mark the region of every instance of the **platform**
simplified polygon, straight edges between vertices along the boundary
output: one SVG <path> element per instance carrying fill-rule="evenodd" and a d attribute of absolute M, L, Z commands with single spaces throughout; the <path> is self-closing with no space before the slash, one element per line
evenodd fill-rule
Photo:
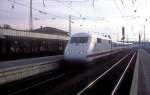
<path fill-rule="evenodd" d="M 130 94 L 131 95 L 150 95 L 150 54 L 143 49 L 139 49 L 138 52 L 138 54 L 135 67 L 134 72 L 134 74 L 131 87 Z"/>
<path fill-rule="evenodd" d="M 52 56 L 42 57 L 36 58 L 24 59 L 9 61 L 0 62 L 0 85 L 3 84 L 18 80 L 31 76 L 44 72 L 57 68 L 59 66 L 58 61 L 63 59 L 63 55 L 58 55 L 60 56 Z"/>

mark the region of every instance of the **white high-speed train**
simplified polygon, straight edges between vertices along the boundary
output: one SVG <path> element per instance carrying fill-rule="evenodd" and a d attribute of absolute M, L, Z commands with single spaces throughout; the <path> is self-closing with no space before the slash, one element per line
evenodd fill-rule
<path fill-rule="evenodd" d="M 119 50 L 123 49 L 123 45 L 121 42 L 112 42 L 110 38 L 109 37 L 105 37 L 101 36 L 88 33 L 77 33 L 73 35 L 72 34 L 71 38 L 68 43 L 64 52 L 64 58 L 66 61 L 70 61 L 74 62 L 78 61 L 84 63 L 88 63 L 86 62 L 91 63 L 89 62 L 95 59 L 100 58 L 102 57 L 118 51 Z M 124 44 L 125 45 L 127 46 L 127 44 Z"/>

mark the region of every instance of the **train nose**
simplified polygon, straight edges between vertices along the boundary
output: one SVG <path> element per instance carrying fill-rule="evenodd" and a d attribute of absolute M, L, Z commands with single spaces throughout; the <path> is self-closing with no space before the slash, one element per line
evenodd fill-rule
<path fill-rule="evenodd" d="M 85 60 L 86 52 L 82 50 L 68 50 L 66 51 L 65 52 L 65 56 L 64 54 L 65 59 L 70 60 Z"/>

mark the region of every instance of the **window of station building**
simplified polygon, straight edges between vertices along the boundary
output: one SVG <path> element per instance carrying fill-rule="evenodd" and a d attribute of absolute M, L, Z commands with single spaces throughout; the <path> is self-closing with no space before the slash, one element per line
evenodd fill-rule
<path fill-rule="evenodd" d="M 102 40 L 99 38 L 97 38 L 97 43 L 102 43 Z"/>
<path fill-rule="evenodd" d="M 70 43 L 87 43 L 88 41 L 88 37 L 72 37 L 70 41 Z"/>

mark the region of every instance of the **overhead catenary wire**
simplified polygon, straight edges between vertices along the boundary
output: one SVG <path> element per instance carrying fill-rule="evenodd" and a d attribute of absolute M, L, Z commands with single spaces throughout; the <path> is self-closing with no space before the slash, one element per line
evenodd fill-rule
<path fill-rule="evenodd" d="M 134 5 L 134 0 L 132 0 L 132 4 Z"/>
<path fill-rule="evenodd" d="M 72 8 L 67 6 L 68 5 L 63 4 L 62 1 L 58 0 L 54 0 L 57 2 L 70 9 L 75 12 L 81 16 L 81 13 L 76 10 Z"/>
<path fill-rule="evenodd" d="M 51 16 L 55 16 L 50 19 L 55 20 L 57 18 L 55 17 L 60 18 L 67 20 L 69 20 L 65 18 L 67 17 L 63 17 L 51 14 L 47 12 L 40 10 L 36 8 L 34 8 L 32 7 L 33 10 L 45 15 Z M 27 5 L 16 1 L 11 0 L 7 0 L 21 6 L 28 8 L 29 8 L 31 7 Z M 41 20 L 39 18 L 35 17 L 34 20 Z M 73 17 L 77 19 L 81 19 L 81 17 L 77 17 L 79 18 L 72 16 Z"/>
<path fill-rule="evenodd" d="M 126 9 L 125 5 L 124 4 L 124 0 L 121 0 L 121 2 L 124 12 L 128 15 L 129 15 L 127 10 Z"/>
<path fill-rule="evenodd" d="M 60 3 L 65 6 L 65 7 L 70 9 L 79 15 L 80 19 L 81 18 L 83 17 L 84 18 L 88 17 L 86 18 L 91 18 L 89 16 L 82 14 L 78 11 L 73 8 L 70 7 L 64 4 L 59 0 L 55 0 L 59 3 Z"/>
<path fill-rule="evenodd" d="M 43 0 L 43 7 L 45 7 L 45 0 Z"/>
<path fill-rule="evenodd" d="M 122 5 L 124 5 L 124 0 L 121 0 Z"/>
<path fill-rule="evenodd" d="M 62 2 L 64 2 L 64 1 L 58 0 L 47 0 L 48 1 L 55 1 L 64 5 L 65 7 L 70 9 L 74 12 L 80 15 L 79 17 L 73 16 L 72 14 L 72 18 L 73 20 L 77 19 L 81 19 L 86 20 L 84 19 L 93 20 L 104 20 L 104 17 L 90 17 L 86 15 L 85 16 L 82 12 L 82 14 L 78 11 L 71 7 L 70 7 Z M 55 18 L 59 18 L 63 19 L 68 20 L 68 17 L 66 16 L 62 16 L 53 14 L 39 9 L 33 7 L 33 10 L 38 12 L 39 13 L 43 14 L 44 15 L 51 16 L 51 20 L 53 18 L 57 19 Z M 29 8 L 29 6 L 25 4 L 18 2 L 15 0 L 16 1 L 12 0 L 7 0 L 14 3 L 15 4 Z M 113 0 L 115 4 L 115 5 L 119 11 L 122 15 L 123 16 L 125 17 L 124 13 L 121 9 L 116 2 L 116 0 Z M 81 0 L 81 2 L 86 2 L 91 0 L 84 1 L 86 0 Z M 69 2 L 71 0 L 66 0 L 65 2 Z M 73 0 L 72 2 L 77 2 Z M 44 0 L 44 4 L 45 2 L 46 0 L 45 0 Z M 77 1 L 80 2 L 80 0 Z"/>
<path fill-rule="evenodd" d="M 57 18 L 61 18 L 61 19 L 69 20 L 67 19 L 66 15 L 65 17 L 61 16 L 60 15 L 58 16 L 58 15 L 54 15 L 55 14 L 49 13 L 49 12 L 46 12 L 39 9 L 32 7 L 33 11 L 38 11 L 39 13 L 44 14 L 44 15 L 53 16 Z M 85 15 L 81 15 L 81 13 L 74 9 L 73 8 L 70 8 L 73 11 L 77 13 L 80 14 L 80 17 L 75 17 L 75 16 L 72 16 L 72 19 L 83 19 L 83 18 L 91 19 L 92 20 L 92 19 L 98 19 L 103 17 L 96 17 L 96 18 L 93 17 L 88 17 L 87 15 L 86 17 L 83 17 L 83 16 L 85 16 Z M 27 8 L 30 8 L 30 6 L 27 5 L 13 0 L 8 0 L 9 2 L 13 2 L 13 3 Z M 49 0 L 49 1 L 56 1 L 56 0 Z M 60 1 L 60 0 L 57 0 Z M 69 8 L 69 7 L 68 7 Z M 82 17 L 83 17 L 83 18 Z"/>
<path fill-rule="evenodd" d="M 114 3 L 117 9 L 118 9 L 122 16 L 125 16 L 121 9 L 120 8 L 117 4 L 116 0 L 113 0 Z"/>
<path fill-rule="evenodd" d="M 81 19 L 86 20 L 84 19 L 95 20 L 104 20 L 104 17 L 90 17 L 86 15 L 82 14 L 78 11 L 70 7 L 65 4 L 64 6 L 71 9 L 73 11 L 79 14 L 80 16 L 79 17 L 73 16 L 72 17 L 73 20 L 77 19 Z M 68 20 L 68 17 L 67 16 L 63 16 L 57 15 L 47 12 L 44 11 L 33 7 L 33 9 L 32 7 L 33 11 L 36 11 L 42 14 L 50 16 L 54 16 L 51 18 L 56 17 L 54 18 L 59 18 L 63 19 Z M 9 2 L 13 2 L 13 3 L 27 8 L 31 8 L 27 5 L 13 0 L 8 0 Z M 61 0 L 46 0 L 49 1 L 57 1 L 57 2 Z M 84 2 L 91 1 L 89 0 L 85 1 L 83 0 L 83 3 Z M 63 3 L 65 1 L 61 2 L 63 1 L 59 2 L 59 3 Z M 121 12 L 121 9 L 119 9 L 119 6 L 118 8 Z M 124 15 L 123 12 L 122 15 Z M 75 2 L 74 0 L 73 2 Z M 117 6 L 119 5 L 115 5 Z"/>
<path fill-rule="evenodd" d="M 0 13 L 2 13 L 6 14 L 4 13 L 8 14 L 12 14 L 14 12 L 6 10 L 2 9 L 0 9 Z M 41 20 L 37 17 L 34 17 L 35 20 Z M 11 17 L 9 18 L 13 18 L 17 19 L 17 17 Z M 14 14 L 15 14 L 16 13 L 14 13 Z"/>
<path fill-rule="evenodd" d="M 32 7 L 33 10 L 45 15 L 55 16 L 56 17 L 65 19 L 65 17 L 60 16 L 52 14 L 53 13 L 50 13 L 40 10 L 36 8 L 34 8 Z M 29 8 L 31 7 L 27 5 L 16 1 L 9 0 L 7 1 L 12 2 L 18 5 L 28 8 Z"/>
<path fill-rule="evenodd" d="M 101 20 L 105 20 L 103 18 L 105 17 L 91 17 L 80 12 L 73 8 L 68 6 L 68 5 L 64 3 L 64 1 L 58 0 L 52 0 L 55 1 L 62 4 L 63 6 L 70 9 L 74 12 L 78 14 L 80 17 L 75 19 L 83 19 L 83 20 L 87 19 L 94 20 L 99 20 L 97 19 Z M 92 1 L 94 0 L 86 0 L 81 2 L 84 2 L 91 1 L 95 2 L 97 0 Z M 71 1 L 74 2 L 78 2 L 78 3 L 82 1 Z M 70 2 L 68 1 L 66 1 L 66 2 Z M 51 0 L 47 0 L 50 1 L 51 1 Z"/>
<path fill-rule="evenodd" d="M 51 18 L 49 19 L 55 20 L 57 18 L 68 20 L 68 17 L 64 16 L 57 15 L 47 12 L 44 11 L 33 7 L 33 9 L 32 7 L 33 11 L 35 11 L 44 15 L 51 16 Z M 79 19 L 86 20 L 84 19 L 94 20 L 92 21 L 99 20 L 104 20 L 105 17 L 88 17 L 90 16 L 85 17 L 85 15 L 80 15 L 80 17 L 78 17 L 72 16 L 72 20 Z M 9 2 L 13 2 L 14 4 L 28 8 L 30 8 L 28 5 L 18 2 L 15 0 L 8 0 Z M 79 13 L 77 14 L 81 14 L 82 13 L 78 12 L 75 10 L 72 8 L 71 7 L 72 11 L 74 10 L 74 12 Z M 53 0 L 51 1 L 55 1 L 57 0 Z M 110 18 L 112 17 L 108 17 L 106 18 Z M 50 1 L 52 0 L 47 0 Z M 59 0 L 59 1 L 60 1 L 61 0 Z M 68 6 L 68 8 L 69 8 L 69 7 Z M 35 18 L 36 18 L 36 17 L 35 16 Z"/>
<path fill-rule="evenodd" d="M 84 3 L 92 0 L 62 0 L 62 2 L 67 3 L 71 3 L 69 2 L 74 3 Z M 54 0 L 46 0 L 49 1 L 56 1 Z"/>
<path fill-rule="evenodd" d="M 67 7 L 69 8 L 73 11 L 81 15 L 82 16 L 78 17 L 72 16 L 72 19 L 89 19 L 94 20 L 92 19 L 96 20 L 100 19 L 100 20 L 104 18 L 105 17 L 90 17 L 86 15 L 82 14 L 78 11 L 68 6 Z M 53 16 L 57 18 L 62 18 L 67 20 L 67 17 L 62 17 L 64 16 L 57 15 L 47 12 L 44 11 L 36 8 L 33 8 L 33 10 L 37 11 L 42 14 L 50 16 Z M 45 5 L 45 1 L 61 1 L 61 3 L 66 2 L 87 2 L 92 0 L 43 0 L 43 1 Z M 15 4 L 29 8 L 29 6 L 25 4 L 18 2 L 15 0 L 7 0 L 14 3 L 12 4 Z M 116 0 L 113 0 L 115 4 L 115 5 L 122 15 L 123 16 L 125 16 L 123 12 L 120 8 L 116 2 Z M 121 0 L 121 2 L 124 2 L 124 0 Z M 66 4 L 65 5 L 66 7 Z"/>

